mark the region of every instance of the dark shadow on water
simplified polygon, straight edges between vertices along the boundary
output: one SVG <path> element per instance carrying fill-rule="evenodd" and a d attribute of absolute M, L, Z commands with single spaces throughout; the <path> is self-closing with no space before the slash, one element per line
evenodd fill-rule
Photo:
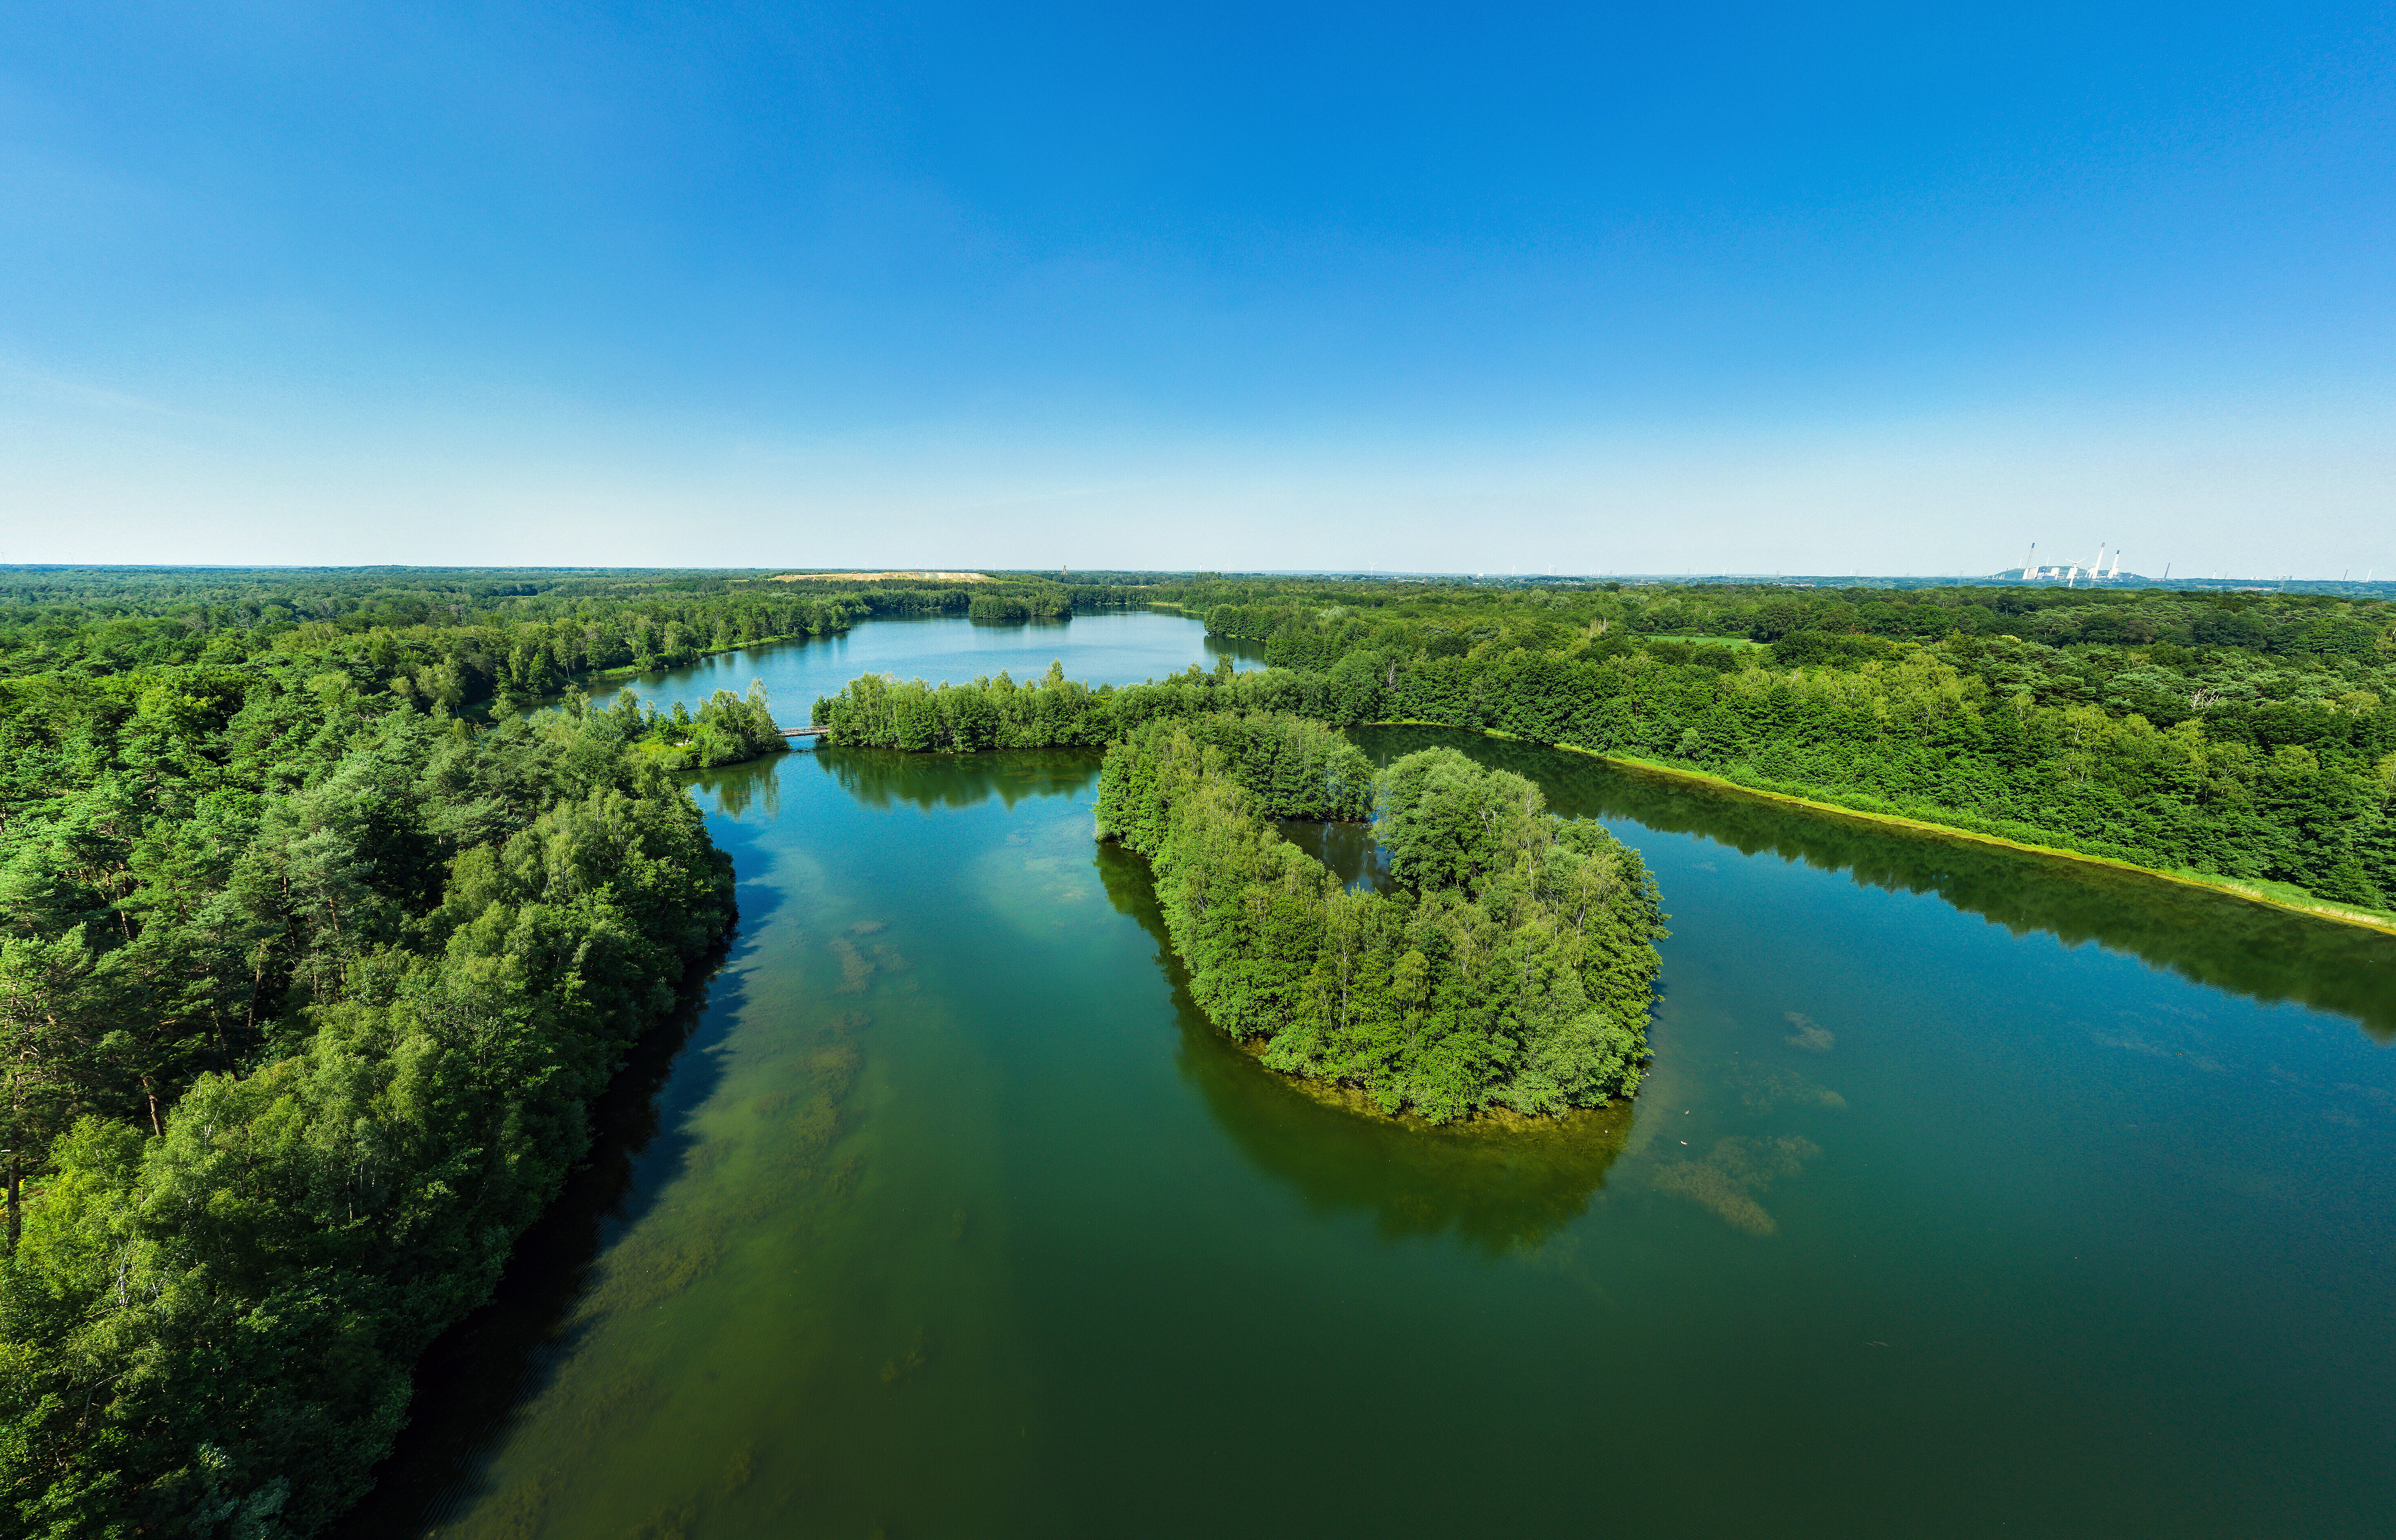
<path fill-rule="evenodd" d="M 484 1495 L 477 1467 L 503 1443 L 513 1416 L 538 1401 L 551 1369 L 570 1360 L 579 1337 L 566 1327 L 609 1239 L 632 1221 L 659 1185 L 654 1175 L 660 1160 L 678 1161 L 683 1139 L 659 1134 L 692 1098 L 692 1087 L 677 1082 L 672 1100 L 661 1095 L 679 1065 L 712 1084 L 716 1055 L 683 1053 L 739 1013 L 738 990 L 708 982 L 725 959 L 721 955 L 693 970 L 674 1017 L 639 1042 L 592 1111 L 592 1146 L 542 1216 L 518 1240 L 491 1300 L 436 1338 L 418 1365 L 407 1423 L 357 1507 L 328 1532 L 343 1540 L 412 1540 Z"/>
<path fill-rule="evenodd" d="M 676 1016 L 638 1042 L 592 1112 L 592 1148 L 541 1218 L 518 1240 L 492 1299 L 436 1339 L 419 1364 L 407 1424 L 358 1507 L 331 1532 L 346 1540 L 404 1540 L 468 1507 L 484 1494 L 476 1467 L 504 1443 L 514 1414 L 538 1402 L 552 1368 L 570 1361 L 580 1336 L 567 1325 L 609 1243 L 646 1215 L 686 1161 L 696 1139 L 683 1131 L 688 1114 L 715 1093 L 724 1060 L 705 1051 L 726 1035 L 746 1003 L 737 962 L 751 955 L 783 894 L 769 884 L 748 883 L 739 890 L 740 923 L 723 949 L 686 978 Z M 710 834 L 741 871 L 758 870 L 765 857 L 752 854 L 777 808 L 777 756 L 698 775 L 695 787 L 724 816 L 711 817 Z M 743 827 L 738 818 L 754 803 L 768 816 Z"/>
<path fill-rule="evenodd" d="M 2090 941 L 2203 985 L 2267 1002 L 2290 1002 L 2350 1017 L 2381 1042 L 2396 1037 L 2396 937 L 2129 871 L 1839 817 L 1552 749 L 1449 729 L 1370 727 L 1349 734 L 1378 764 L 1428 746 L 1455 747 L 1481 763 L 1519 772 L 1539 783 L 1555 813 L 1631 820 L 1658 831 L 1697 835 L 1751 856 L 1766 852 L 1828 870 L 1852 872 L 1855 882 L 1886 890 L 1927 894 L 2021 934 L 2043 931 L 2071 946 Z"/>
<path fill-rule="evenodd" d="M 691 789 L 700 794 L 702 805 L 712 803 L 712 810 L 737 821 L 743 819 L 754 806 L 768 824 L 779 816 L 780 805 L 779 768 L 790 754 L 781 753 L 726 766 L 697 772 L 691 777 Z"/>
<path fill-rule="evenodd" d="M 1024 798 L 1071 794 L 1088 786 L 1103 751 L 1097 749 L 1015 750 L 997 754 L 926 755 L 889 750 L 823 749 L 807 756 L 820 770 L 835 777 L 844 790 L 866 806 L 886 808 L 902 803 L 926 811 L 970 806 L 997 797 L 1010 809 Z"/>
<path fill-rule="evenodd" d="M 1188 994 L 1186 973 L 1170 947 L 1146 861 L 1112 843 L 1101 843 L 1094 857 L 1112 906 L 1136 919 L 1157 945 L 1159 961 L 1172 981 L 1181 1043 L 1178 1068 L 1203 1095 L 1216 1122 L 1257 1167 L 1292 1188 L 1317 1213 L 1366 1212 L 1386 1239 L 1428 1239 L 1451 1235 L 1470 1249 L 1490 1257 L 1532 1248 L 1584 1214 L 1627 1139 L 1635 1109 L 1627 1103 L 1531 1128 L 1432 1127 L 1381 1119 L 1324 1103 L 1243 1051 L 1207 1020 Z"/>
<path fill-rule="evenodd" d="M 1392 887 L 1388 853 L 1376 842 L 1372 823 L 1280 820 L 1276 827 L 1283 839 L 1320 862 L 1351 891 L 1391 892 Z"/>
<path fill-rule="evenodd" d="M 1245 663 L 1260 668 L 1267 666 L 1267 645 L 1261 642 L 1209 635 L 1205 643 L 1211 656 L 1230 656 L 1238 663 Z"/>

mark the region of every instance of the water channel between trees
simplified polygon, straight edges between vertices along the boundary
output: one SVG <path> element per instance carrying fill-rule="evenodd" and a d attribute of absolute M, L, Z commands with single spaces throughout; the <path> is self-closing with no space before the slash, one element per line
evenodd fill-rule
<path fill-rule="evenodd" d="M 1533 777 L 1558 812 L 1602 816 L 1659 875 L 1671 929 L 1646 1089 L 1571 1135 L 1498 1138 L 1370 1122 L 1309 1099 L 1213 1032 L 1178 986 L 1141 861 L 1092 839 L 1096 752 L 1018 752 L 967 758 L 805 750 L 694 778 L 740 880 L 741 935 L 687 1033 L 629 1069 L 589 1170 L 519 1252 L 499 1302 L 444 1341 L 425 1371 L 409 1435 L 350 1534 L 482 1536 L 1468 1535 L 1471 1533 L 2314 1535 L 2380 1533 L 2396 1496 L 2396 941 L 2216 896 L 1972 844 L 1870 828 L 1463 733 L 1385 728 L 1353 735 L 1377 760 L 1440 742 Z M 1125 683 L 1216 658 L 1193 620 L 1138 614 L 1031 629 L 898 621 L 633 682 L 660 703 L 765 679 L 786 723 L 859 671 L 963 680 L 1001 668 Z M 1318 849 L 1357 879 L 1370 841 L 1331 830 Z"/>

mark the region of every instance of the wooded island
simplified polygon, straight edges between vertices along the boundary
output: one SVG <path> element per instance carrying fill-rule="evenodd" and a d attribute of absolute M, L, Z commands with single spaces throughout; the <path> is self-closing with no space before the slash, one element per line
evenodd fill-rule
<path fill-rule="evenodd" d="M 1202 1010 L 1233 1038 L 1261 1040 L 1263 1063 L 1286 1073 L 1360 1090 L 1378 1109 L 1443 1123 L 1497 1109 L 1524 1116 L 1554 1115 L 1635 1092 L 1641 1076 L 1662 922 L 1655 885 L 1639 858 L 1595 821 L 1549 816 L 1537 787 L 1516 774 L 1484 769 L 1451 749 L 1408 754 L 1376 777 L 1358 750 L 1321 725 L 1285 715 L 1214 713 L 1144 724 L 1109 749 L 1101 774 L 1097 829 L 1151 859 L 1169 935 Z M 1397 886 L 1391 894 L 1349 891 L 1317 861 L 1279 838 L 1273 820 L 1360 816 L 1368 789 Z"/>

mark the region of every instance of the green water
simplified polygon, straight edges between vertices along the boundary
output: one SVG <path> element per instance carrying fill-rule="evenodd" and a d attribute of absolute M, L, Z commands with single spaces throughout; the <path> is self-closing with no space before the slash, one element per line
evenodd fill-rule
<path fill-rule="evenodd" d="M 697 781 L 718 840 L 736 855 L 744 925 L 685 1040 L 656 1045 L 606 1109 L 608 1133 L 574 1190 L 526 1241 L 499 1303 L 442 1344 L 386 1481 L 353 1531 L 489 1537 L 1651 1533 L 2095 1535 L 2384 1533 L 2396 1411 L 2396 942 L 2187 889 L 1829 820 L 1608 769 L 1584 757 L 1412 729 L 1358 735 L 1378 758 L 1438 740 L 1535 776 L 1554 807 L 1603 816 L 1658 871 L 1673 932 L 1646 1089 L 1595 1120 L 1539 1139 L 1411 1133 L 1311 1101 L 1224 1042 L 1191 1011 L 1165 958 L 1143 865 L 1090 836 L 1096 756 L 1021 752 L 966 760 L 803 751 Z M 1073 622 L 1071 639 L 868 626 L 832 650 L 791 648 L 649 684 L 664 697 L 766 672 L 787 716 L 821 673 L 888 668 L 965 678 L 1006 646 L 1064 657 L 1069 671 L 1116 678 L 1207 658 L 1192 624 L 1162 617 Z M 1105 631 L 1109 670 L 1083 669 L 1072 648 Z M 1364 846 L 1324 846 L 1361 876 Z"/>

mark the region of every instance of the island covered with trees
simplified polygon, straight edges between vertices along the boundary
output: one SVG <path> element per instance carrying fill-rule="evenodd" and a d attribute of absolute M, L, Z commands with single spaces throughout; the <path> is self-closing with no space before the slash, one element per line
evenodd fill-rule
<path fill-rule="evenodd" d="M 630 690 L 620 691 L 610 711 L 592 708 L 593 714 L 614 716 L 607 729 L 666 770 L 718 767 L 788 750 L 789 745 L 774 718 L 762 682 L 753 681 L 746 697 L 718 688 L 694 715 L 679 699 L 668 712 L 641 702 Z M 584 710 L 578 700 L 568 710 Z"/>
<path fill-rule="evenodd" d="M 1071 620 L 1073 608 L 1072 595 L 1060 591 L 1042 592 L 978 592 L 967 604 L 967 617 L 977 623 L 1004 625 Z"/>
<path fill-rule="evenodd" d="M 1108 749 L 1101 776 L 1097 829 L 1151 860 L 1167 932 L 1206 1016 L 1279 1071 L 1355 1091 L 1374 1108 L 1438 1123 L 1481 1115 L 1554 1116 L 1636 1092 L 1646 1054 L 1645 1029 L 1660 961 L 1653 943 L 1661 933 L 1657 890 L 1640 859 L 1595 821 L 1550 816 L 1537 787 L 1521 776 L 1484 768 L 1451 749 L 1408 754 L 1376 777 L 1360 750 L 1320 724 L 1285 714 L 1215 712 L 1146 723 Z M 1353 891 L 1276 832 L 1277 819 L 1361 817 L 1369 808 L 1391 861 L 1394 892 Z"/>

